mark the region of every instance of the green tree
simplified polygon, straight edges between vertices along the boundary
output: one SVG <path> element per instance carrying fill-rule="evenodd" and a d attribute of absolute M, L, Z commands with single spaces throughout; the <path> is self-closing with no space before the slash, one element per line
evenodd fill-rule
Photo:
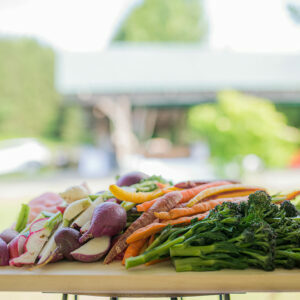
<path fill-rule="evenodd" d="M 217 164 L 222 165 L 235 160 L 240 162 L 243 157 L 248 154 L 255 154 L 261 158 L 267 166 L 276 167 L 280 167 L 285 166 L 296 149 L 299 141 L 299 133 L 298 129 L 292 127 L 288 127 L 286 117 L 281 113 L 277 111 L 274 104 L 267 100 L 258 98 L 233 91 L 225 91 L 218 94 L 217 103 L 201 105 L 191 108 L 188 114 L 188 124 L 191 131 L 199 137 L 206 140 L 209 144 L 213 161 Z"/>
<path fill-rule="evenodd" d="M 114 38 L 115 41 L 123 41 L 144 42 L 153 41 L 158 42 L 162 41 L 179 42 L 199 42 L 204 36 L 206 27 L 204 22 L 202 6 L 199 0 L 145 0 L 139 6 L 135 7 L 129 16 L 124 22 Z"/>
<path fill-rule="evenodd" d="M 2 136 L 36 136 L 49 135 L 53 134 L 55 127 L 57 115 L 61 99 L 54 87 L 54 53 L 51 48 L 39 45 L 36 41 L 28 39 L 4 39 L 0 41 L 0 132 Z"/>
<path fill-rule="evenodd" d="M 62 124 L 60 128 L 61 133 L 60 134 L 62 140 L 70 144 L 76 144 L 86 139 L 85 121 L 84 118 L 82 107 L 75 105 L 71 106 L 64 107 Z"/>

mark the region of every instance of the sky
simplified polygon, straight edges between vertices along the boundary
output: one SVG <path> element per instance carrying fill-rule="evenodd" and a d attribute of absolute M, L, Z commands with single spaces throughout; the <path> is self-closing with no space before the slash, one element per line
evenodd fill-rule
<path fill-rule="evenodd" d="M 108 1 L 100 0 L 0 0 L 0 35 L 34 36 L 60 50 L 75 51 L 95 51 L 107 48 L 117 27 L 121 21 L 140 0 L 112 0 Z M 289 16 L 285 6 L 289 0 L 205 0 L 204 5 L 209 27 L 208 47 L 214 50 L 231 50 L 239 52 L 300 52 L 300 24 L 295 24 Z"/>

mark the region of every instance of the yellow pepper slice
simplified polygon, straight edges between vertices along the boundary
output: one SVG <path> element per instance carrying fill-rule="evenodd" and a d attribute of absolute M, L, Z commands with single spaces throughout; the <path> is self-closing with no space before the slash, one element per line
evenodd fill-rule
<path fill-rule="evenodd" d="M 141 203 L 155 199 L 163 195 L 164 194 L 161 190 L 157 190 L 150 192 L 133 192 L 127 191 L 118 186 L 114 184 L 109 186 L 110 191 L 116 198 L 120 200 L 125 201 L 136 203 Z"/>

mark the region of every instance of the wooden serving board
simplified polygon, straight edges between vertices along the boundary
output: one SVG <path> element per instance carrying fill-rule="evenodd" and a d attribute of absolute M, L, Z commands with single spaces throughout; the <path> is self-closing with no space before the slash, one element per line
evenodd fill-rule
<path fill-rule="evenodd" d="M 300 270 L 278 270 L 271 272 L 266 272 L 259 270 L 226 270 L 211 272 L 192 272 L 176 273 L 174 268 L 168 262 L 148 267 L 143 266 L 127 270 L 119 262 L 115 262 L 109 265 L 105 265 L 101 262 L 97 263 L 86 264 L 77 262 L 61 262 L 48 265 L 40 269 L 30 270 L 24 268 L 4 267 L 0 267 L 0 291 L 22 291 L 55 292 L 75 294 L 94 294 L 106 296 L 179 296 L 224 293 L 257 292 L 281 292 L 285 291 L 292 292 L 300 291 Z"/>

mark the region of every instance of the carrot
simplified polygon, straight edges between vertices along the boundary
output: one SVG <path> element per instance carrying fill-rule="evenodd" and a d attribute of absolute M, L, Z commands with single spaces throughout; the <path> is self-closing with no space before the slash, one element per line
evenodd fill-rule
<path fill-rule="evenodd" d="M 161 182 L 156 182 L 157 187 L 160 189 L 166 188 L 167 186 L 167 184 L 159 183 Z"/>
<path fill-rule="evenodd" d="M 127 191 L 122 188 L 117 186 L 118 185 L 110 185 L 109 188 L 110 192 L 118 199 L 124 201 L 126 201 L 136 203 L 142 203 L 159 197 L 163 195 L 162 191 L 160 190 L 156 190 L 152 192 L 133 192 Z"/>
<path fill-rule="evenodd" d="M 205 184 L 188 189 L 181 190 L 180 192 L 183 196 L 181 201 L 180 202 L 180 203 L 184 203 L 188 201 L 195 196 L 201 191 L 211 187 L 216 186 L 230 184 L 232 184 L 228 181 L 215 181 L 217 182 L 213 182 Z M 146 211 L 155 203 L 156 199 L 153 199 L 153 200 L 145 202 L 136 206 L 138 212 Z M 164 193 L 168 193 L 172 190 L 166 189 L 161 191 Z"/>
<path fill-rule="evenodd" d="M 230 184 L 228 185 L 224 185 L 215 187 L 211 187 L 204 190 L 199 193 L 187 203 L 187 207 L 191 207 L 196 204 L 196 203 L 201 202 L 210 197 L 213 196 L 226 192 L 238 191 L 245 190 L 250 190 L 254 192 L 254 191 L 259 190 L 265 190 L 263 189 L 258 187 L 250 186 L 242 184 Z"/>
<path fill-rule="evenodd" d="M 234 198 L 224 198 L 213 200 L 206 201 L 195 205 L 193 207 L 175 208 L 171 210 L 168 212 L 156 212 L 154 213 L 156 217 L 162 220 L 167 220 L 176 219 L 180 217 L 193 215 L 195 214 L 202 213 L 208 211 L 212 209 L 218 205 L 223 203 L 224 202 L 234 202 L 238 200 L 247 200 L 248 197 L 238 197 Z"/>
<path fill-rule="evenodd" d="M 152 234 L 150 237 L 150 238 L 148 242 L 148 246 L 150 246 L 153 242 L 155 239 L 155 234 Z"/>
<path fill-rule="evenodd" d="M 213 200 L 223 198 L 240 197 L 247 196 L 254 192 L 253 191 L 252 189 L 247 189 L 243 190 L 232 191 L 221 193 L 211 197 Z"/>
<path fill-rule="evenodd" d="M 139 255 L 141 250 L 145 244 L 147 240 L 148 239 L 142 239 L 130 244 L 129 245 L 126 250 L 122 261 L 122 264 L 125 265 L 125 262 L 127 258 L 132 257 Z"/>
<path fill-rule="evenodd" d="M 104 264 L 107 264 L 113 261 L 116 256 L 121 253 L 126 249 L 128 245 L 126 242 L 127 238 L 134 232 L 140 228 L 144 227 L 154 222 L 156 218 L 154 212 L 164 211 L 168 211 L 175 207 L 178 203 L 181 200 L 182 196 L 180 192 L 173 192 L 165 195 L 159 198 L 151 208 L 146 212 L 141 215 L 137 220 L 132 223 L 120 237 L 110 250 L 106 256 L 104 260 Z"/>
<path fill-rule="evenodd" d="M 145 266 L 148 266 L 162 262 L 167 261 L 171 258 L 167 257 L 164 257 L 166 258 L 157 259 L 150 261 L 146 263 L 145 262 Z"/>
<path fill-rule="evenodd" d="M 137 241 L 141 239 L 144 239 L 150 237 L 151 235 L 161 231 L 166 225 L 159 223 L 152 223 L 148 225 L 137 230 L 130 235 L 126 240 L 127 243 L 130 244 Z"/>
<path fill-rule="evenodd" d="M 182 196 L 183 196 L 181 201 L 180 202 L 180 203 L 184 203 L 187 202 L 198 194 L 202 191 L 207 190 L 205 189 L 211 188 L 217 186 L 231 185 L 231 182 L 227 181 L 217 181 L 209 183 L 200 185 L 190 189 L 186 189 L 182 191 L 181 192 Z"/>
<path fill-rule="evenodd" d="M 291 200 L 295 198 L 300 194 L 300 190 L 299 190 L 292 192 L 286 195 L 286 200 Z"/>
<path fill-rule="evenodd" d="M 168 224 L 172 225 L 176 225 L 190 223 L 193 219 L 198 218 L 198 220 L 202 220 L 203 219 L 207 216 L 209 212 L 205 212 L 205 213 L 195 215 L 188 217 L 182 217 L 177 219 L 171 220 L 165 220 L 161 223 L 159 224 L 163 224 L 168 225 Z"/>

